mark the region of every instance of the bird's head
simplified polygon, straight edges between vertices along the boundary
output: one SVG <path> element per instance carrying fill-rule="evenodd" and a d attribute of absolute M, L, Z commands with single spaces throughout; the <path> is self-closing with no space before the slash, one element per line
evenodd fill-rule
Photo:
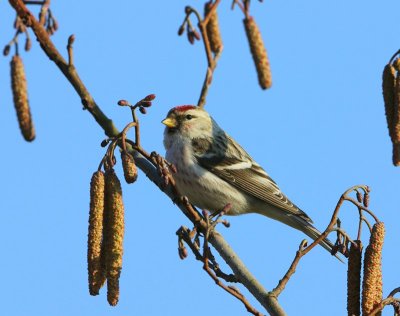
<path fill-rule="evenodd" d="M 213 121 L 209 114 L 204 110 L 196 106 L 188 105 L 173 107 L 168 113 L 166 118 L 161 122 L 166 126 L 165 133 L 165 137 L 181 136 L 182 137 L 191 139 L 196 138 L 201 138 L 210 136 L 213 128 Z"/>

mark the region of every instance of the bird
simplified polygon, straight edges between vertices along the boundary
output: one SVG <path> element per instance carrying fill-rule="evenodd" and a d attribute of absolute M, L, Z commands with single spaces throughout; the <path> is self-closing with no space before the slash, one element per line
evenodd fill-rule
<path fill-rule="evenodd" d="M 258 213 L 283 223 L 302 232 L 315 241 L 321 234 L 319 230 L 313 226 L 313 222 L 308 215 L 286 197 L 275 182 L 268 174 L 233 138 L 229 136 L 203 108 L 191 105 L 182 105 L 172 108 L 162 122 L 165 126 L 163 143 L 166 150 L 166 159 L 175 166 L 176 170 L 173 176 L 179 194 L 188 198 L 191 203 L 201 209 L 211 211 L 219 211 L 229 204 L 230 208 L 226 215 L 238 215 L 250 213 Z M 331 252 L 333 245 L 327 238 L 319 242 L 322 247 Z"/>

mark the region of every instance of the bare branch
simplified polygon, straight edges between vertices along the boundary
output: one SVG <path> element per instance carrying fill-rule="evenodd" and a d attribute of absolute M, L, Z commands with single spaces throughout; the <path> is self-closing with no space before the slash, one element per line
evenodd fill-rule
<path fill-rule="evenodd" d="M 376 306 L 367 316 L 374 316 L 378 314 L 383 310 L 385 306 L 389 305 L 393 305 L 393 306 L 395 309 L 395 315 L 397 315 L 399 314 L 399 310 L 398 310 L 400 302 L 400 299 L 394 297 L 394 295 L 400 292 L 400 286 L 392 291 L 391 291 L 387 298 L 381 301 L 381 303 Z"/>
<path fill-rule="evenodd" d="M 210 41 L 208 37 L 207 29 L 207 25 L 212 15 L 215 11 L 221 0 L 216 0 L 214 4 L 210 8 L 206 16 L 202 19 L 198 11 L 191 7 L 190 6 L 186 7 L 186 16 L 182 25 L 181 28 L 183 27 L 185 23 L 190 23 L 189 16 L 193 13 L 196 17 L 198 21 L 198 26 L 202 36 L 206 55 L 207 59 L 207 69 L 205 79 L 201 91 L 197 106 L 200 107 L 204 107 L 206 102 L 206 97 L 208 93 L 208 90 L 211 84 L 212 80 L 213 73 L 217 65 L 217 62 L 221 54 L 223 49 L 222 44 L 219 50 L 214 57 L 211 48 Z"/>
<path fill-rule="evenodd" d="M 299 250 L 297 251 L 294 259 L 288 270 L 284 276 L 279 282 L 276 288 L 273 289 L 272 293 L 274 293 L 276 297 L 278 297 L 284 289 L 291 276 L 295 273 L 297 265 L 300 260 L 302 256 L 301 250 L 302 251 L 307 245 L 307 240 L 304 239 L 300 244 L 299 246 Z"/>

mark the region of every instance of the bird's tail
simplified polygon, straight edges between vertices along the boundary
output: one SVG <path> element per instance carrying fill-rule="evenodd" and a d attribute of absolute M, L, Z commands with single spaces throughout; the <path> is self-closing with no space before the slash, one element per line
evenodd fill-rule
<path fill-rule="evenodd" d="M 291 216 L 291 223 L 287 223 L 292 227 L 301 231 L 314 240 L 315 240 L 320 237 L 321 233 L 318 229 L 316 229 L 313 225 L 302 218 L 295 216 Z M 321 246 L 331 253 L 334 245 L 333 244 L 328 238 L 324 238 L 320 243 Z M 335 254 L 335 257 L 339 259 L 339 260 L 343 262 L 343 261 L 339 256 Z"/>

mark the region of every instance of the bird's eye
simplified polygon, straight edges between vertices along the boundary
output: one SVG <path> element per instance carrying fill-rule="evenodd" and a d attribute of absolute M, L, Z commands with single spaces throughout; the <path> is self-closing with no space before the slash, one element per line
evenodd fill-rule
<path fill-rule="evenodd" d="M 189 120 L 190 120 L 194 117 L 192 115 L 188 114 L 187 116 L 186 114 L 186 119 Z"/>

